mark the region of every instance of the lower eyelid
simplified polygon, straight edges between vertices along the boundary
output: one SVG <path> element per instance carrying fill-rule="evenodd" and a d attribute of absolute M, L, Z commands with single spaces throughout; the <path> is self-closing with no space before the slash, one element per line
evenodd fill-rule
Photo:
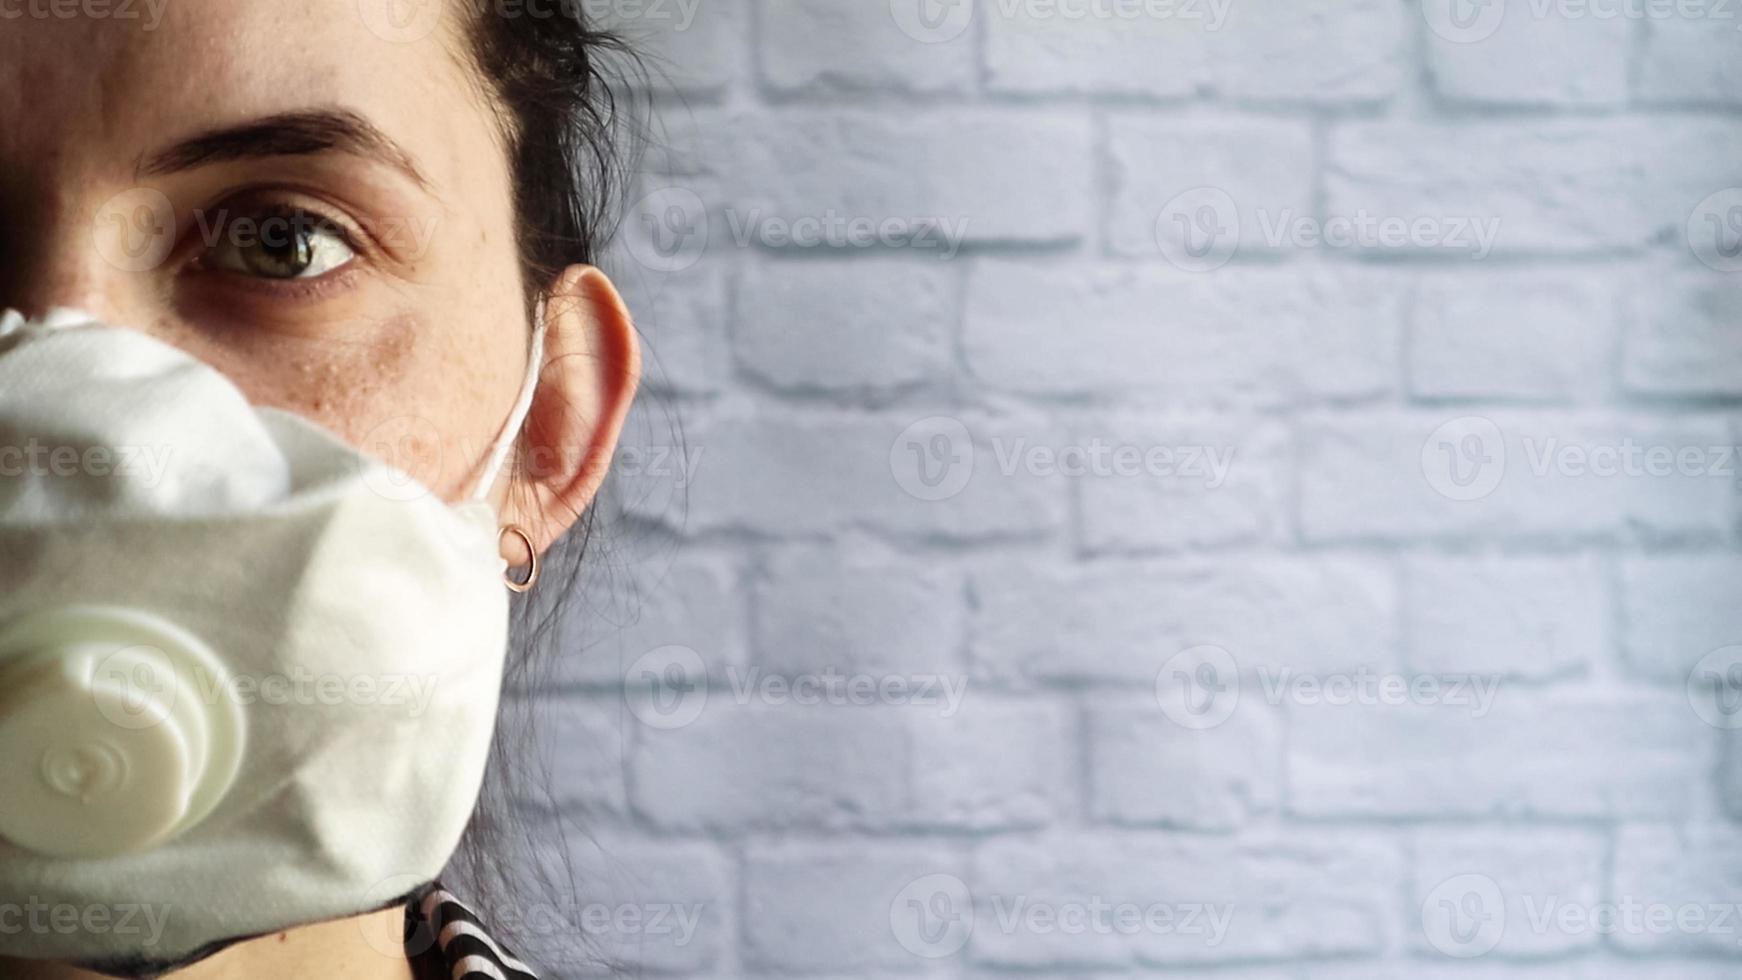
<path fill-rule="evenodd" d="M 246 294 L 253 299 L 280 302 L 318 302 L 337 298 L 356 289 L 365 273 L 359 266 L 359 260 L 354 258 L 350 262 L 320 276 L 302 279 L 268 279 L 220 269 L 205 269 L 193 271 L 198 287 L 230 291 L 237 294 Z"/>

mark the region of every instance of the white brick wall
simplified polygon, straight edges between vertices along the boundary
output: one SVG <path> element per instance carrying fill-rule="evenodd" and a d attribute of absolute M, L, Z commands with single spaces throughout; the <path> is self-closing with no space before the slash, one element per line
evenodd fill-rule
<path fill-rule="evenodd" d="M 1742 571 L 1735 447 L 1742 422 L 1742 4 L 1704 0 L 621 0 L 611 5 L 665 62 L 663 143 L 643 175 L 614 265 L 651 347 L 651 390 L 626 447 L 585 592 L 560 635 L 550 738 L 582 896 L 615 914 L 586 922 L 600 950 L 657 978 L 1220 977 L 1228 980 L 1721 978 L 1742 972 L 1742 735 L 1727 734 L 1741 690 Z"/>

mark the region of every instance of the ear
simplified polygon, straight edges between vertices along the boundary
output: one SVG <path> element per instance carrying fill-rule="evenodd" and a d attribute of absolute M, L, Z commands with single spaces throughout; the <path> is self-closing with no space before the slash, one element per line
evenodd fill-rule
<path fill-rule="evenodd" d="M 575 524 L 594 499 L 607 474 L 639 384 L 641 372 L 640 348 L 630 315 L 617 290 L 600 269 L 577 264 L 566 269 L 547 295 L 545 359 L 520 444 L 516 478 L 501 511 L 504 521 L 521 525 L 529 531 L 541 554 Z M 513 564 L 527 561 L 523 544 L 504 544 L 504 557 Z"/>

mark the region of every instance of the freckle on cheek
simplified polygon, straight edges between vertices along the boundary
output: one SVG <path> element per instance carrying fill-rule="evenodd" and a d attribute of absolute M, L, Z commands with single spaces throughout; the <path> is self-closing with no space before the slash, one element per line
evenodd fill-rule
<path fill-rule="evenodd" d="M 415 349 L 419 328 L 416 318 L 409 314 L 401 314 L 384 321 L 379 336 L 371 346 L 371 366 L 388 376 L 395 377 L 403 375 Z"/>
<path fill-rule="evenodd" d="M 392 392 L 403 391 L 412 372 L 416 350 L 417 320 L 408 314 L 377 321 L 360 340 L 349 342 L 299 343 L 295 349 L 283 352 L 295 379 L 286 394 L 291 409 L 328 425 L 340 434 L 356 436 L 355 427 L 367 428 L 404 407 L 381 403 Z"/>
<path fill-rule="evenodd" d="M 333 405 L 349 393 L 344 391 L 343 375 L 338 365 L 326 360 L 302 359 L 296 365 L 298 380 L 292 395 L 298 410 L 312 417 L 323 420 Z"/>

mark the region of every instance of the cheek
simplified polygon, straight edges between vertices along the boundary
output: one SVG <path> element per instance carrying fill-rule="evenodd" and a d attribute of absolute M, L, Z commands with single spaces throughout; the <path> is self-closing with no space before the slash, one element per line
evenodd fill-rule
<path fill-rule="evenodd" d="M 282 349 L 263 351 L 257 362 L 275 368 L 268 382 L 275 389 L 269 397 L 280 406 L 319 422 L 356 444 L 360 444 L 369 427 L 379 424 L 381 412 L 394 410 L 394 405 L 410 411 L 418 407 L 407 403 L 408 396 L 422 389 L 435 365 L 424 363 L 430 355 L 416 339 L 427 327 L 412 313 L 391 316 L 372 328 L 368 342 L 313 344 L 297 340 L 265 345 Z"/>
<path fill-rule="evenodd" d="M 404 311 L 369 323 L 366 329 L 333 332 L 353 339 L 317 339 L 261 333 L 242 347 L 232 345 L 199 354 L 228 375 L 254 404 L 289 411 L 322 426 L 348 443 L 399 468 L 446 499 L 458 500 L 496 432 L 479 406 L 490 403 L 492 390 L 504 385 L 496 370 L 484 372 L 460 342 L 462 325 L 424 311 Z"/>

